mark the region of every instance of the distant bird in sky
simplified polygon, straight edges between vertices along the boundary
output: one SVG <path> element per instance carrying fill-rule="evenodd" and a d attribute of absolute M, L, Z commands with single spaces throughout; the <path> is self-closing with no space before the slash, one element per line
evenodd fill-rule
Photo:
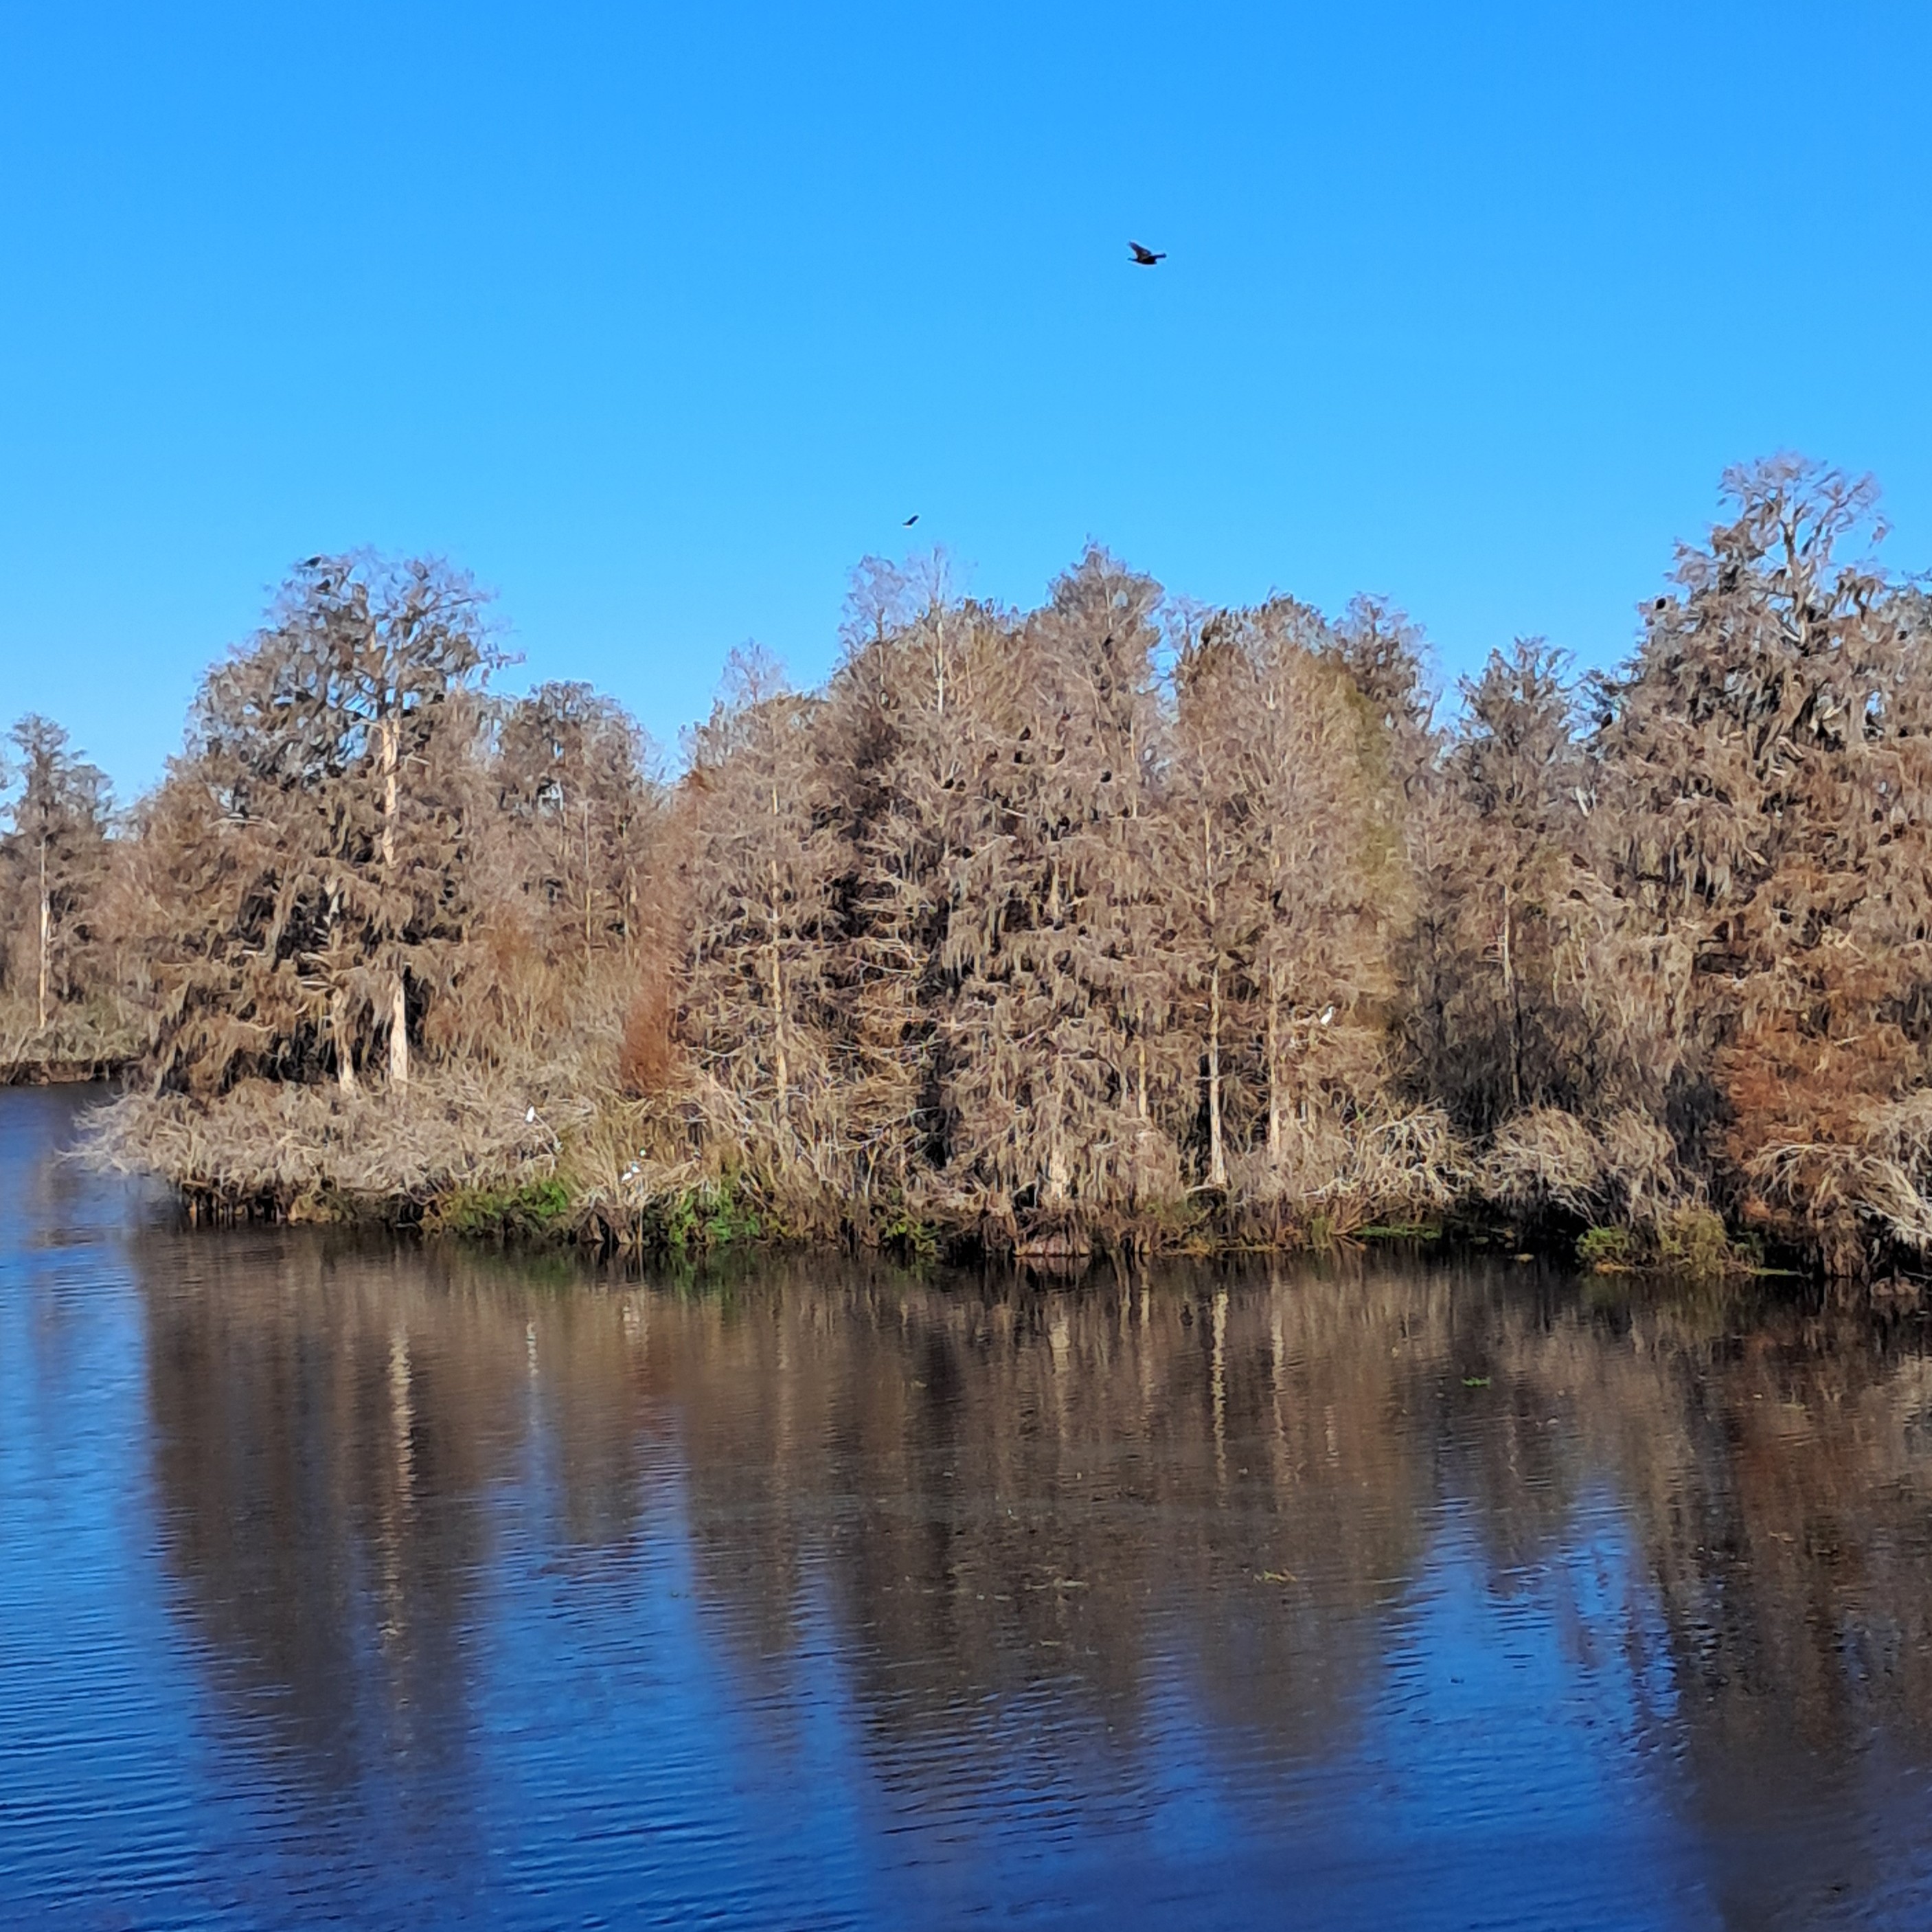
<path fill-rule="evenodd" d="M 1130 244 L 1133 264 L 1138 266 L 1149 266 L 1156 265 L 1166 258 L 1166 251 L 1153 251 L 1136 241 L 1130 241 Z"/>
<path fill-rule="evenodd" d="M 916 512 L 903 520 L 903 526 L 909 528 L 918 522 L 920 513 Z"/>

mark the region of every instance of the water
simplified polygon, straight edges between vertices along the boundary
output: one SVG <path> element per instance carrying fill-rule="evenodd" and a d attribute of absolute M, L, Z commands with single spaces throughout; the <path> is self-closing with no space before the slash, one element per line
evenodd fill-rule
<path fill-rule="evenodd" d="M 1054 1286 L 908 1275 L 837 1260 L 767 1265 L 725 1282 L 629 1283 L 476 1256 L 374 1249 L 304 1232 L 182 1232 L 158 1207 L 50 1159 L 84 1096 L 0 1093 L 0 1923 L 49 1928 L 1060 1925 L 1739 1928 L 1932 1923 L 1932 1369 L 1921 1319 L 1741 1310 L 1724 1300 L 1616 1293 L 1528 1268 L 1357 1262 Z"/>

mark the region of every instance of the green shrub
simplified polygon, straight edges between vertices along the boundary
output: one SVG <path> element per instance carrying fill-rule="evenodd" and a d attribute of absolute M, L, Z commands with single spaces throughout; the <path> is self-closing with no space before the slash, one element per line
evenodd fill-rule
<path fill-rule="evenodd" d="M 566 1234 L 572 1202 L 568 1188 L 553 1176 L 507 1189 L 461 1188 L 436 1204 L 430 1217 L 431 1225 L 440 1231 L 465 1238 L 500 1241 L 554 1240 Z"/>
<path fill-rule="evenodd" d="M 728 1173 L 714 1180 L 704 1180 L 659 1198 L 646 1214 L 644 1232 L 646 1245 L 658 1246 L 676 1256 L 758 1241 L 764 1233 L 763 1222 L 740 1178 Z"/>
<path fill-rule="evenodd" d="M 918 1219 L 902 1207 L 879 1226 L 877 1238 L 881 1248 L 915 1263 L 929 1263 L 937 1260 L 940 1250 L 939 1231 L 933 1224 Z"/>
<path fill-rule="evenodd" d="M 1630 1229 L 1616 1226 L 1592 1226 L 1585 1230 L 1576 1242 L 1576 1257 L 1580 1266 L 1589 1273 L 1624 1272 L 1632 1266 L 1636 1246 Z"/>
<path fill-rule="evenodd" d="M 1708 1208 L 1685 1208 L 1671 1214 L 1660 1225 L 1658 1237 L 1658 1258 L 1662 1267 L 1697 1280 L 1712 1280 L 1730 1271 L 1738 1262 L 1721 1217 Z"/>

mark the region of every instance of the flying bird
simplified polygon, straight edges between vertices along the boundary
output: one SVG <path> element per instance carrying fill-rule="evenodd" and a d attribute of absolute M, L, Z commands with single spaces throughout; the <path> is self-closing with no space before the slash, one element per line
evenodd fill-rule
<path fill-rule="evenodd" d="M 1130 241 L 1130 244 L 1133 265 L 1150 266 L 1156 265 L 1166 258 L 1166 251 L 1152 251 L 1137 241 Z"/>
<path fill-rule="evenodd" d="M 920 513 L 916 512 L 904 520 L 902 526 L 909 528 L 918 522 Z"/>

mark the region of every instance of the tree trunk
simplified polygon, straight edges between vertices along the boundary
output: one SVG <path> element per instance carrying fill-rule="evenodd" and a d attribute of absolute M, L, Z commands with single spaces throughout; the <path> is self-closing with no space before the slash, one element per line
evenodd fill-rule
<path fill-rule="evenodd" d="M 1501 956 L 1505 1000 L 1509 1012 L 1510 1034 L 1510 1071 L 1512 1106 L 1519 1111 L 1522 1105 L 1521 1064 L 1521 1017 L 1512 956 L 1513 905 L 1510 886 L 1506 880 L 1503 889 L 1503 922 L 1502 934 Z"/>
<path fill-rule="evenodd" d="M 44 1031 L 47 1024 L 50 952 L 50 900 L 47 879 L 47 840 L 44 835 L 40 842 L 38 921 L 39 930 L 38 1022 L 39 1029 Z"/>
<path fill-rule="evenodd" d="M 392 714 L 383 718 L 380 729 L 380 754 L 384 784 L 384 803 L 380 851 L 386 886 L 392 886 L 399 799 L 398 722 Z M 406 1089 L 410 1078 L 410 1053 L 407 1030 L 406 995 L 404 969 L 399 958 L 394 968 L 390 1000 L 388 1048 L 390 1085 L 398 1090 Z"/>
<path fill-rule="evenodd" d="M 1051 1204 L 1064 1204 L 1070 1197 L 1070 1174 L 1064 1153 L 1057 1130 L 1051 1144 L 1046 1170 L 1045 1198 Z"/>
<path fill-rule="evenodd" d="M 787 1030 L 779 922 L 780 884 L 778 863 L 774 856 L 769 863 L 768 929 L 770 936 L 770 974 L 773 1013 L 776 1078 L 778 1119 L 782 1123 L 788 1115 L 789 1068 L 786 1045 Z M 774 822 L 778 819 L 778 801 L 776 790 L 772 794 Z"/>
<path fill-rule="evenodd" d="M 332 996 L 330 1007 L 330 1024 L 336 1060 L 338 1087 L 344 1095 L 352 1095 L 358 1089 L 353 1064 L 352 1044 L 349 1038 L 344 999 L 339 992 Z"/>
<path fill-rule="evenodd" d="M 399 970 L 392 984 L 388 1037 L 390 1083 L 398 1091 L 406 1088 L 410 1075 L 410 1051 L 407 1029 L 406 994 L 404 978 Z"/>
<path fill-rule="evenodd" d="M 1210 1148 L 1210 1184 L 1218 1188 L 1226 1188 L 1226 1174 L 1222 1122 L 1220 1054 L 1221 1022 L 1221 969 L 1218 956 L 1218 909 L 1215 893 L 1211 815 L 1204 810 L 1202 814 L 1204 870 L 1208 943 L 1216 955 L 1210 968 L 1209 1030 L 1208 1052 Z"/>
<path fill-rule="evenodd" d="M 399 789 L 398 728 L 394 716 L 385 715 L 379 725 L 380 764 L 384 784 L 383 812 L 380 844 L 380 855 L 386 875 L 393 868 L 395 848 L 394 828 L 398 814 Z"/>
<path fill-rule="evenodd" d="M 584 877 L 584 934 L 586 964 L 588 967 L 592 946 L 593 909 L 590 830 L 590 802 L 586 793 L 582 806 Z"/>
<path fill-rule="evenodd" d="M 1281 1089 L 1279 1034 L 1280 986 L 1278 976 L 1271 971 L 1270 975 L 1266 1042 L 1268 1086 L 1268 1148 L 1271 1163 L 1279 1163 L 1282 1151 L 1281 1114 Z"/>
<path fill-rule="evenodd" d="M 1220 1049 L 1221 1023 L 1221 972 L 1218 961 L 1211 970 L 1208 1057 L 1210 1131 L 1210 1181 L 1215 1187 L 1225 1188 L 1227 1179 L 1222 1134 Z"/>

